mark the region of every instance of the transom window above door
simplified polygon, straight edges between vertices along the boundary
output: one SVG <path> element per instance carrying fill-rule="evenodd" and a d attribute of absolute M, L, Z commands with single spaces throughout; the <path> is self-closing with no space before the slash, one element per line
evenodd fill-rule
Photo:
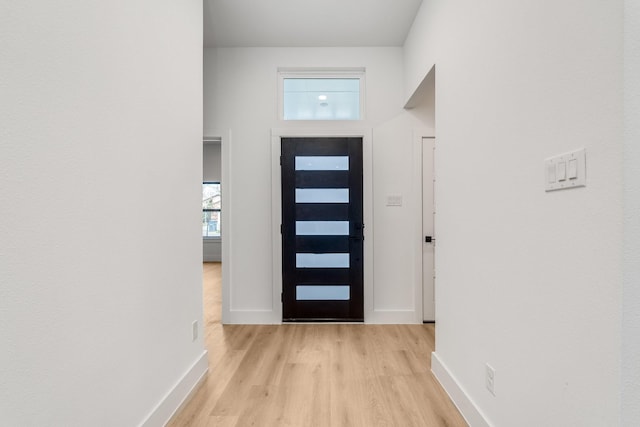
<path fill-rule="evenodd" d="M 280 119 L 287 121 L 334 121 L 363 120 L 364 90 L 364 69 L 347 69 L 349 70 L 303 71 L 279 70 L 279 101 Z"/>

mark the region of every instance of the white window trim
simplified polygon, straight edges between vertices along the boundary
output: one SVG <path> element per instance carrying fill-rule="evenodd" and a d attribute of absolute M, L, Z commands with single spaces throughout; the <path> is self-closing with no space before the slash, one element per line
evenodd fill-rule
<path fill-rule="evenodd" d="M 286 68 L 278 67 L 278 92 L 277 96 L 278 102 L 278 106 L 277 119 L 282 123 L 334 123 L 338 122 L 357 123 L 365 120 L 365 99 L 366 87 L 365 76 L 366 70 L 364 67 L 342 68 Z M 357 120 L 284 120 L 284 80 L 288 78 L 315 78 L 319 79 L 344 78 L 351 78 L 359 80 L 360 100 L 360 118 Z"/>

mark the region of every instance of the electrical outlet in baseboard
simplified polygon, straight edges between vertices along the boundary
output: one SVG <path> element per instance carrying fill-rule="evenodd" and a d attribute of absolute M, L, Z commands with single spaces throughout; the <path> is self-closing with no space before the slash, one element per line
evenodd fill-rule
<path fill-rule="evenodd" d="M 485 378 L 485 384 L 488 391 L 495 396 L 495 369 L 487 363 L 485 366 L 486 367 Z"/>

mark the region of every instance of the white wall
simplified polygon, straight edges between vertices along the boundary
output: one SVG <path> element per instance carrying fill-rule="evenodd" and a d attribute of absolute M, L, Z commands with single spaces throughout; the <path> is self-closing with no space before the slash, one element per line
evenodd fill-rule
<path fill-rule="evenodd" d="M 640 267 L 640 192 L 640 147 L 638 143 L 640 139 L 640 57 L 640 5 L 637 1 L 625 0 L 625 33 L 624 37 L 625 49 L 624 88 L 625 94 L 624 107 L 625 111 L 624 188 L 625 216 L 625 252 L 624 264 L 625 270 L 623 294 L 622 329 L 622 426 L 629 427 L 637 425 L 640 420 Z"/>
<path fill-rule="evenodd" d="M 0 424 L 10 426 L 110 426 L 161 425 L 207 367 L 202 339 L 192 342 L 191 324 L 202 318 L 199 209 L 202 145 L 202 3 L 196 0 L 177 2 L 144 0 L 63 2 L 4 0 L 0 20 L 0 236 Z"/>
<path fill-rule="evenodd" d="M 442 28 L 446 23 L 441 18 L 440 10 L 443 8 L 443 3 L 431 0 L 423 0 L 421 7 L 415 19 L 404 45 L 404 53 L 403 57 L 404 63 L 403 71 L 404 75 L 404 92 L 405 100 L 410 101 L 412 96 L 423 82 L 435 63 L 436 52 L 442 46 L 438 42 L 438 35 Z M 413 99 L 415 103 L 420 102 L 416 99 Z"/>
<path fill-rule="evenodd" d="M 373 260 L 375 267 L 373 287 L 365 298 L 370 298 L 370 309 L 365 315 L 366 322 L 413 322 L 422 315 L 416 311 L 414 267 L 410 251 L 414 216 L 413 184 L 406 170 L 411 161 L 412 127 L 423 125 L 403 110 L 402 48 L 238 48 L 205 49 L 205 134 L 214 129 L 230 129 L 229 157 L 230 196 L 225 196 L 225 213 L 234 221 L 226 230 L 224 244 L 229 244 L 230 264 L 225 257 L 225 276 L 230 283 L 223 307 L 224 321 L 228 323 L 267 323 L 280 321 L 273 290 L 278 284 L 272 283 L 271 152 L 271 130 L 285 128 L 322 129 L 322 124 L 283 123 L 277 119 L 277 67 L 366 67 L 366 120 L 349 126 L 349 130 L 363 130 L 373 135 L 374 224 L 366 224 L 374 240 Z M 404 194 L 405 206 L 398 208 L 386 208 L 381 197 L 386 194 Z"/>
<path fill-rule="evenodd" d="M 486 421 L 496 426 L 612 426 L 620 424 L 620 324 L 622 245 L 622 1 L 557 2 L 549 0 L 530 2 L 425 0 L 405 47 L 406 98 L 410 96 L 431 67 L 436 64 L 437 209 L 436 298 L 437 337 L 435 362 L 442 366 L 455 388 L 483 414 Z M 543 159 L 581 147 L 587 148 L 587 188 L 545 193 L 543 185 Z M 485 389 L 485 362 L 496 368 L 495 397 Z"/>
<path fill-rule="evenodd" d="M 221 142 L 206 142 L 203 147 L 203 181 L 220 182 L 222 177 L 221 168 Z M 222 255 L 221 238 L 212 238 L 204 239 L 203 237 L 203 261 L 208 262 L 220 262 L 222 259 Z"/>
<path fill-rule="evenodd" d="M 219 142 L 214 142 L 210 143 L 205 143 L 203 147 L 203 181 L 220 182 L 221 180 L 221 146 Z"/>

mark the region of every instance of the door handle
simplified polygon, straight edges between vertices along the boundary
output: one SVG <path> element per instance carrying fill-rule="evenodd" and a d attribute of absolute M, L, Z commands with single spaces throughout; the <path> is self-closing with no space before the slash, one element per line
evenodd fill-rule
<path fill-rule="evenodd" d="M 364 231 L 365 225 L 364 223 L 360 224 L 355 222 L 354 227 L 355 231 L 359 234 L 355 235 L 349 235 L 349 239 L 352 240 L 360 241 L 364 241 Z"/>
<path fill-rule="evenodd" d="M 431 236 L 425 236 L 425 243 L 430 243 L 435 242 L 435 238 L 434 238 Z"/>

